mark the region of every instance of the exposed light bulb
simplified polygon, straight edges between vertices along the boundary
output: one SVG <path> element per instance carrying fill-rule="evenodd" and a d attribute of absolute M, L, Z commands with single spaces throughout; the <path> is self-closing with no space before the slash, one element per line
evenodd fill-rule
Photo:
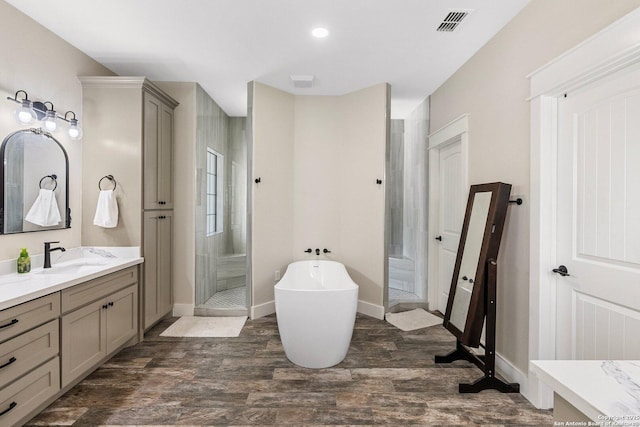
<path fill-rule="evenodd" d="M 32 101 L 24 99 L 21 106 L 16 112 L 16 117 L 19 122 L 23 124 L 29 124 L 35 121 L 37 118 L 36 114 L 32 107 Z"/>
<path fill-rule="evenodd" d="M 312 35 L 317 38 L 324 38 L 328 36 L 330 34 L 329 33 L 328 29 L 321 27 L 315 27 L 311 32 Z"/>
<path fill-rule="evenodd" d="M 69 137 L 73 140 L 77 140 L 81 139 L 83 134 L 82 129 L 78 126 L 78 122 L 75 118 L 70 120 L 70 125 L 68 129 L 68 133 Z"/>
<path fill-rule="evenodd" d="M 56 112 L 52 110 L 48 110 L 45 115 L 45 116 L 42 121 L 42 124 L 47 131 L 52 132 L 53 132 L 57 129 Z"/>

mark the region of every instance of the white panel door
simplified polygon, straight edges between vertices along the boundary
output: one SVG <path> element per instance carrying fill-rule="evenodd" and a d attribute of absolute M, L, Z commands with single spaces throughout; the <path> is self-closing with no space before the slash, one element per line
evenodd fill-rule
<path fill-rule="evenodd" d="M 640 72 L 637 71 L 603 81 L 579 92 L 569 94 L 559 101 L 557 225 L 557 262 L 565 266 L 569 275 L 557 274 L 556 359 L 619 359 L 640 358 L 640 203 Z"/>
<path fill-rule="evenodd" d="M 461 143 L 459 140 L 438 150 L 439 156 L 439 192 L 440 196 L 438 218 L 438 236 L 435 238 L 439 240 L 438 251 L 438 309 L 441 313 L 445 313 L 453 274 L 464 215 L 464 205 L 466 193 L 463 183 L 463 175 L 461 149 Z"/>

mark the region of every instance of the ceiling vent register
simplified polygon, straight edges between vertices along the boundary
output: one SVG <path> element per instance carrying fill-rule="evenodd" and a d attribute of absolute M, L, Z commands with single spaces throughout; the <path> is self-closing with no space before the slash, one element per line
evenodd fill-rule
<path fill-rule="evenodd" d="M 442 22 L 438 25 L 437 31 L 442 32 L 451 32 L 455 30 L 459 25 L 464 18 L 469 14 L 469 11 L 450 11 Z"/>
<path fill-rule="evenodd" d="M 313 86 L 314 76 L 312 75 L 291 75 L 290 77 L 293 83 L 293 86 L 297 88 L 309 88 Z"/>

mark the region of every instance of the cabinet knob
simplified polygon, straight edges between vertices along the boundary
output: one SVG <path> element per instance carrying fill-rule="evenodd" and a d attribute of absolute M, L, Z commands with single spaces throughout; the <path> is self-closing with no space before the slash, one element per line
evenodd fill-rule
<path fill-rule="evenodd" d="M 114 302 L 112 301 L 108 303 L 108 306 L 112 307 L 113 305 L 114 307 Z"/>
<path fill-rule="evenodd" d="M 106 305 L 105 303 L 102 307 L 103 309 L 107 309 L 108 307 L 107 303 Z"/>

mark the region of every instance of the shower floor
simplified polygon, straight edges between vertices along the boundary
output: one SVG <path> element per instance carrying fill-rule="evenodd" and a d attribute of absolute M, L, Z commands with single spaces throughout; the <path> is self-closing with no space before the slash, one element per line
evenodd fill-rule
<path fill-rule="evenodd" d="M 391 288 L 390 286 L 389 291 L 389 301 L 391 305 L 401 302 L 416 302 L 421 301 L 416 294 L 397 289 Z"/>
<path fill-rule="evenodd" d="M 217 292 L 205 302 L 204 306 L 215 308 L 225 308 L 223 309 L 231 308 L 235 309 L 240 308 L 246 308 L 246 286 L 243 286 L 235 288 Z"/>

